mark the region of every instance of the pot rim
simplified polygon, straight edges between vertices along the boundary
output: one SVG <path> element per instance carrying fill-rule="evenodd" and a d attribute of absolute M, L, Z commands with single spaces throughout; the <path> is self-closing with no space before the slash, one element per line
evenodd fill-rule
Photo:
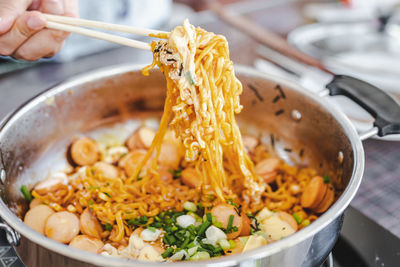
<path fill-rule="evenodd" d="M 352 176 L 346 188 L 338 200 L 323 214 L 309 226 L 304 228 L 290 236 L 262 247 L 240 254 L 226 256 L 214 259 L 196 262 L 184 262 L 162 263 L 168 265 L 181 266 L 189 264 L 193 266 L 231 266 L 248 259 L 257 259 L 270 256 L 295 245 L 312 237 L 328 225 L 343 212 L 355 195 L 361 182 L 364 169 L 364 152 L 361 140 L 350 120 L 339 110 L 323 98 L 313 94 L 298 84 L 292 81 L 272 75 L 262 73 L 250 67 L 241 65 L 235 65 L 235 71 L 242 75 L 251 76 L 268 80 L 282 84 L 303 94 L 307 97 L 320 104 L 338 121 L 349 139 L 352 147 L 354 158 L 354 162 Z M 145 262 L 119 258 L 107 257 L 87 252 L 70 247 L 50 239 L 30 228 L 9 209 L 2 199 L 0 199 L 0 217 L 24 237 L 41 246 L 57 253 L 80 261 L 103 266 L 158 266 L 159 263 L 153 262 Z M 20 116 L 26 112 L 32 107 L 59 93 L 72 87 L 103 78 L 129 72 L 140 71 L 143 65 L 131 64 L 109 66 L 72 77 L 63 82 L 51 87 L 28 100 L 3 120 L 0 124 L 0 140 L 2 139 L 3 133 L 11 123 L 17 121 Z"/>

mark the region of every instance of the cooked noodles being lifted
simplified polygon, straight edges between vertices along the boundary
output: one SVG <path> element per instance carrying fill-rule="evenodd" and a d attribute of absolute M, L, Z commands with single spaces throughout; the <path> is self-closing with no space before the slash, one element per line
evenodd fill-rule
<path fill-rule="evenodd" d="M 247 251 L 267 244 L 287 236 L 308 225 L 330 206 L 334 200 L 335 193 L 329 176 L 319 177 L 314 169 L 289 166 L 280 159 L 271 157 L 266 146 L 253 136 L 241 136 L 235 117 L 242 109 L 239 99 L 243 87 L 235 75 L 233 65 L 229 58 L 228 44 L 225 38 L 195 27 L 185 20 L 182 26 L 177 27 L 168 35 L 158 37 L 167 39 L 152 43 L 154 59 L 151 65 L 143 69 L 145 76 L 156 64 L 165 75 L 167 82 L 167 91 L 163 114 L 157 132 L 146 126 L 139 127 L 123 144 L 106 145 L 87 137 L 79 138 L 72 143 L 69 152 L 75 167 L 70 172 L 57 172 L 34 186 L 31 193 L 26 186 L 21 189 L 28 199 L 33 197 L 24 221 L 34 229 L 48 237 L 71 246 L 103 255 L 155 261 L 198 260 Z"/>

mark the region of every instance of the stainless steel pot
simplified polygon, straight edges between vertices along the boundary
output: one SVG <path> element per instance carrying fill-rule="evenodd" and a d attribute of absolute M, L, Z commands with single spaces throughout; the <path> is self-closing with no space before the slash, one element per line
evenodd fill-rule
<path fill-rule="evenodd" d="M 49 170 L 56 169 L 59 163 L 65 161 L 65 149 L 75 134 L 89 131 L 101 125 L 108 125 L 131 118 L 142 118 L 161 114 L 165 95 L 165 81 L 160 71 L 153 71 L 149 77 L 142 76 L 139 66 L 126 65 L 107 68 L 82 75 L 53 87 L 29 101 L 2 122 L 0 130 L 1 161 L 0 166 L 0 216 L 5 222 L 0 227 L 6 230 L 9 239 L 26 266 L 155 266 L 159 264 L 105 257 L 74 249 L 47 238 L 28 227 L 21 219 L 24 202 L 19 192 L 20 185 L 32 184 L 46 176 Z M 321 173 L 332 171 L 337 174 L 337 188 L 343 192 L 333 206 L 311 225 L 288 237 L 261 248 L 238 255 L 229 256 L 209 261 L 190 262 L 191 266 L 292 266 L 316 266 L 322 262 L 330 251 L 339 235 L 343 212 L 354 196 L 360 184 L 364 167 L 364 155 L 361 140 L 351 123 L 342 113 L 330 105 L 320 96 L 312 95 L 295 83 L 261 73 L 249 68 L 238 66 L 236 70 L 238 78 L 243 82 L 244 90 L 241 101 L 245 108 L 238 118 L 242 131 L 257 134 L 278 154 L 289 162 L 311 165 Z M 337 77 L 329 86 L 331 94 L 344 93 L 357 100 L 370 111 L 376 110 L 370 94 L 366 99 L 354 87 L 360 87 L 359 83 L 345 77 Z M 389 120 L 391 127 L 379 125 L 362 138 L 378 133 L 383 135 L 400 129 L 398 121 L 394 124 Z M 397 102 L 373 88 L 368 88 L 384 99 L 391 108 L 390 115 L 393 110 L 400 114 Z M 189 264 L 184 262 L 172 264 L 177 266 Z"/>

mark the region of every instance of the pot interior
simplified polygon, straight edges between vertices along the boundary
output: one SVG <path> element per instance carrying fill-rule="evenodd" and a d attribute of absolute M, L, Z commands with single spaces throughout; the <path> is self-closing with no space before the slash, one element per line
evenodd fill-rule
<path fill-rule="evenodd" d="M 71 82 L 67 82 L 49 90 L 18 110 L 3 126 L 0 133 L 1 160 L 6 172 L 6 181 L 0 188 L 1 198 L 18 216 L 22 216 L 27 207 L 19 191 L 21 185 L 33 186 L 36 182 L 43 179 L 52 171 L 58 170 L 67 164 L 65 150 L 74 136 L 101 128 L 103 131 L 118 123 L 146 118 L 159 118 L 162 113 L 166 89 L 164 77 L 158 70 L 154 70 L 149 77 L 143 76 L 138 68 L 131 67 L 126 70 L 110 72 L 99 72 L 81 77 Z M 306 165 L 314 168 L 321 174 L 332 173 L 335 186 L 338 192 L 344 189 L 349 182 L 354 170 L 354 156 L 351 142 L 342 125 L 332 112 L 328 110 L 323 101 L 311 97 L 292 84 L 276 79 L 254 74 L 238 69 L 237 76 L 244 86 L 241 101 L 244 108 L 237 118 L 243 134 L 251 134 L 259 137 L 270 146 L 270 150 L 292 164 Z M 122 130 L 122 135 L 131 133 L 135 124 L 131 124 Z"/>

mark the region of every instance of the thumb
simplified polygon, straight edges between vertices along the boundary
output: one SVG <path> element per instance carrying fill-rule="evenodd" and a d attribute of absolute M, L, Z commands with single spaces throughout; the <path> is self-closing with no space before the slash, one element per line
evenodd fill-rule
<path fill-rule="evenodd" d="M 30 6 L 32 2 L 32 0 L 13 0 L 9 1 L 5 0 L 7 1 L 0 1 L 0 35 L 5 33 L 9 31 L 14 23 L 17 17 L 23 13 Z"/>

